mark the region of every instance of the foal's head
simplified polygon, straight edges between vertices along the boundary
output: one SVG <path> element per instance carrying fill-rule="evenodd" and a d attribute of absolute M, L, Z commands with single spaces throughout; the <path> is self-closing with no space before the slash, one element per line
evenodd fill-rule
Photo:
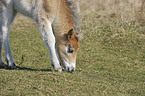
<path fill-rule="evenodd" d="M 70 29 L 67 33 L 63 35 L 61 42 L 59 42 L 57 48 L 58 48 L 58 52 L 62 68 L 66 71 L 73 72 L 75 71 L 76 65 L 76 57 L 79 45 L 78 39 L 77 35 L 76 35 L 74 30 L 72 29 Z"/>

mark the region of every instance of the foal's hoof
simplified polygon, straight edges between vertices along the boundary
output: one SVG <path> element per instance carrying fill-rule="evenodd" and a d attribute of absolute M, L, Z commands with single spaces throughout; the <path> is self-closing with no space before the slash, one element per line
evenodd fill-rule
<path fill-rule="evenodd" d="M 15 66 L 8 66 L 7 69 L 16 70 L 18 68 Z"/>
<path fill-rule="evenodd" d="M 62 72 L 62 68 L 61 67 L 59 68 L 55 68 L 53 69 L 57 72 Z"/>
<path fill-rule="evenodd" d="M 7 67 L 7 69 L 16 70 L 17 68 L 15 64 L 11 64 L 13 65 Z"/>
<path fill-rule="evenodd" d="M 6 67 L 6 66 L 3 62 L 1 65 L 0 63 L 0 68 L 5 69 Z"/>
<path fill-rule="evenodd" d="M 53 63 L 52 66 L 56 72 L 62 72 L 62 69 L 60 65 L 56 66 L 55 67 Z"/>

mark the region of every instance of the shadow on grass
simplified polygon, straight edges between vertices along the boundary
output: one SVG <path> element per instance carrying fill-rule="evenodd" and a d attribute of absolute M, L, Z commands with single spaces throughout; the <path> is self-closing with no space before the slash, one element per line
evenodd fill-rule
<path fill-rule="evenodd" d="M 4 63 L 4 67 L 0 67 L 0 69 L 13 70 L 20 70 L 33 71 L 45 71 L 49 72 L 54 71 L 50 68 L 46 69 L 35 69 L 31 68 L 23 67 L 16 66 L 16 68 L 10 68 L 6 65 Z"/>
<path fill-rule="evenodd" d="M 16 69 L 15 70 L 21 70 L 34 71 L 48 71 L 46 72 L 54 71 L 50 68 L 46 69 L 35 69 L 24 67 L 22 67 L 16 66 Z M 23 64 L 25 55 L 22 55 L 21 61 L 19 65 L 22 65 Z M 13 69 L 6 68 L 6 69 L 10 70 L 14 70 Z"/>
<path fill-rule="evenodd" d="M 54 71 L 50 68 L 46 69 L 35 69 L 24 67 L 20 67 L 18 65 L 16 70 L 21 70 L 34 71 L 48 71 L 46 72 Z"/>

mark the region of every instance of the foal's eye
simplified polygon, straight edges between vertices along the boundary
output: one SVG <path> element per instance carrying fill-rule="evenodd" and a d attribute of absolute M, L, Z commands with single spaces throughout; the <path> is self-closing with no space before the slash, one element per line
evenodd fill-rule
<path fill-rule="evenodd" d="M 69 53 L 73 53 L 75 49 L 70 47 L 69 47 L 67 52 Z"/>

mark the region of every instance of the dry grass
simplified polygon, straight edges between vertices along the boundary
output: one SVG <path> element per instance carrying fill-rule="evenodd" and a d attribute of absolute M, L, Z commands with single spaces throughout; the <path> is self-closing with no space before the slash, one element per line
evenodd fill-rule
<path fill-rule="evenodd" d="M 145 22 L 145 0 L 77 0 L 79 3 L 80 9 L 80 13 L 83 14 L 87 14 L 91 12 L 95 12 L 106 11 L 106 12 L 120 15 L 120 16 L 124 22 L 125 19 L 125 21 L 128 20 L 140 20 L 140 22 Z"/>
<path fill-rule="evenodd" d="M 142 5 L 143 7 L 144 0 L 90 0 L 92 1 L 88 0 L 79 0 L 81 11 L 93 11 L 97 10 L 98 11 L 103 10 L 107 10 L 107 11 L 111 10 L 115 12 L 119 10 L 125 11 L 123 10 L 129 10 L 138 9 L 139 7 L 139 10 Z"/>

